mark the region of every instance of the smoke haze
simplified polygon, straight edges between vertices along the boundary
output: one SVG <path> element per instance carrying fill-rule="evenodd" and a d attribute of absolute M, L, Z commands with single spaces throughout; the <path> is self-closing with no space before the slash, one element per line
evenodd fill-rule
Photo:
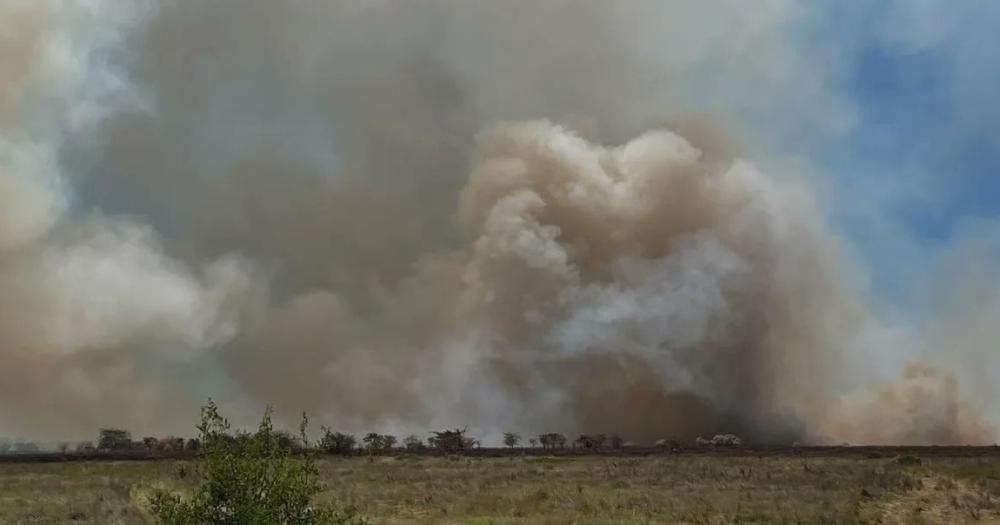
<path fill-rule="evenodd" d="M 995 269 L 977 249 L 975 230 L 943 260 L 927 319 L 899 323 L 878 310 L 859 269 L 830 225 L 817 178 L 788 169 L 767 145 L 781 137 L 781 122 L 748 137 L 746 114 L 817 114 L 811 106 L 829 107 L 836 118 L 813 118 L 817 136 L 835 133 L 851 120 L 850 112 L 776 30 L 802 15 L 791 2 L 583 2 L 320 1 L 280 5 L 266 0 L 0 2 L 0 433 L 56 438 L 89 435 L 99 426 L 120 425 L 144 434 L 188 432 L 200 402 L 212 395 L 244 421 L 269 403 L 288 417 L 305 408 L 315 420 L 352 430 L 414 431 L 467 425 L 480 436 L 494 437 L 504 430 L 619 433 L 636 443 L 733 431 L 754 442 L 992 443 L 997 435 L 981 400 L 993 393 L 985 349 L 997 335 Z M 721 101 L 706 115 L 702 96 Z"/>

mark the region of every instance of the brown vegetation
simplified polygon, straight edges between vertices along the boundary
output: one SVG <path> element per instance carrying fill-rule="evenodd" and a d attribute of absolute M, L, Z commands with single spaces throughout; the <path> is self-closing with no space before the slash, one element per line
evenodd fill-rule
<path fill-rule="evenodd" d="M 464 457 L 403 454 L 369 459 L 358 457 L 330 457 L 318 463 L 321 479 L 328 487 L 316 500 L 355 510 L 377 524 L 487 523 L 531 525 L 571 523 L 846 523 L 945 523 L 935 517 L 947 517 L 947 523 L 990 523 L 1000 507 L 1000 453 L 991 447 L 901 449 L 883 448 L 879 457 L 867 457 L 874 449 L 802 448 L 801 452 L 791 449 L 689 451 L 673 455 L 592 454 L 581 450 L 566 449 L 522 456 L 523 451 L 509 452 L 507 457 Z M 198 480 L 197 469 L 189 461 L 157 461 L 149 462 L 67 462 L 51 464 L 9 464 L 0 471 L 0 523 L 46 524 L 71 522 L 86 525 L 114 523 L 152 524 L 145 506 L 151 488 L 165 486 L 183 490 Z M 894 456 L 908 453 L 922 457 L 921 465 L 901 465 Z M 965 459 L 954 454 L 977 454 Z"/>

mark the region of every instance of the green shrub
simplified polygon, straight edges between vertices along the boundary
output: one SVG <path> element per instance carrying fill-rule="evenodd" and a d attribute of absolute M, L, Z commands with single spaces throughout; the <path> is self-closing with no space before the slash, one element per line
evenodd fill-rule
<path fill-rule="evenodd" d="M 199 429 L 201 437 L 200 461 L 201 481 L 194 494 L 188 498 L 162 489 L 151 496 L 151 505 L 154 514 L 163 525 L 312 525 L 363 524 L 363 520 L 352 515 L 312 506 L 312 497 L 322 490 L 314 460 L 308 452 L 297 455 L 279 439 L 281 435 L 274 432 L 269 408 L 265 413 L 257 431 L 253 433 L 240 432 L 230 433 L 230 424 L 219 413 L 217 405 L 211 400 L 202 408 Z M 300 429 L 301 443 L 307 445 L 305 434 L 307 420 L 304 414 Z"/>
<path fill-rule="evenodd" d="M 335 432 L 328 428 L 323 427 L 323 435 L 319 443 L 319 448 L 329 454 L 338 454 L 343 455 L 350 454 L 354 449 L 356 444 L 356 440 L 354 435 L 339 432 Z"/>

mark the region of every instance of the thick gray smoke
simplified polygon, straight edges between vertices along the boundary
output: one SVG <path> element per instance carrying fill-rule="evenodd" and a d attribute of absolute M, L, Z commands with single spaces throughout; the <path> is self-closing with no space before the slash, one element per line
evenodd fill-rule
<path fill-rule="evenodd" d="M 932 335 L 888 327 L 872 312 L 859 278 L 828 226 L 812 184 L 801 176 L 767 174 L 739 156 L 725 128 L 739 129 L 733 113 L 778 109 L 778 102 L 719 104 L 717 117 L 693 116 L 693 89 L 706 71 L 720 71 L 710 85 L 742 87 L 796 73 L 800 60 L 773 34 L 796 13 L 787 2 L 677 2 L 536 2 L 366 1 L 277 3 L 261 0 L 198 2 L 2 2 L 0 12 L 0 432 L 65 437 L 116 423 L 141 432 L 184 432 L 201 401 L 210 394 L 245 415 L 269 403 L 288 415 L 305 408 L 320 420 L 353 429 L 415 430 L 466 424 L 484 436 L 506 430 L 620 433 L 636 442 L 728 431 L 759 441 L 858 441 L 936 443 L 993 441 L 995 432 L 964 399 L 957 377 L 921 361 L 908 365 L 900 382 L 868 388 L 859 373 L 884 345 L 916 340 L 937 344 Z M 807 80 L 792 93 L 773 92 L 785 111 L 834 100 Z M 960 315 L 943 316 L 934 331 L 956 346 L 961 338 L 947 335 Z M 748 55 L 766 58 L 760 70 L 745 65 Z"/>

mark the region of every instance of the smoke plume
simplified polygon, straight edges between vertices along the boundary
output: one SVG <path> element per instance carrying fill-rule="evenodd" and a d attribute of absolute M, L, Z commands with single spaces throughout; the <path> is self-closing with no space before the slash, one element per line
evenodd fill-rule
<path fill-rule="evenodd" d="M 201 401 L 212 395 L 244 418 L 269 403 L 288 416 L 303 409 L 340 429 L 412 431 L 459 425 L 488 438 L 505 430 L 618 433 L 639 442 L 733 431 L 754 442 L 830 441 L 930 443 L 993 442 L 996 432 L 957 376 L 931 363 L 942 340 L 961 347 L 962 298 L 928 330 L 890 325 L 874 308 L 860 274 L 830 227 L 813 179 L 757 167 L 741 145 L 740 112 L 792 111 L 838 100 L 799 70 L 805 65 L 773 31 L 797 15 L 790 3 L 696 2 L 454 2 L 450 0 L 307 2 L 285 5 L 264 1 L 164 2 L 2 2 L 0 11 L 0 433 L 57 437 L 88 434 L 99 426 L 122 425 L 141 433 L 184 432 Z M 712 116 L 698 113 L 697 85 L 760 87 L 784 77 L 801 79 L 794 90 L 760 101 L 723 92 Z M 922 341 L 900 377 L 869 381 L 868 364 L 902 342 Z M 761 58 L 760 70 L 746 65 L 748 53 Z"/>

